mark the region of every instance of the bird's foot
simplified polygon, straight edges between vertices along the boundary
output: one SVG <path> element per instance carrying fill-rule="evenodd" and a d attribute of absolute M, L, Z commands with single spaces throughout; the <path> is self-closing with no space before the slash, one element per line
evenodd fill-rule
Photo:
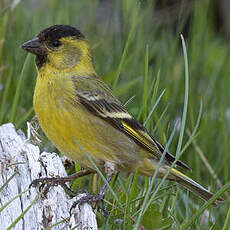
<path fill-rule="evenodd" d="M 29 187 L 30 188 L 39 186 L 39 190 L 40 192 L 43 188 L 46 193 L 48 192 L 50 187 L 59 185 L 65 190 L 67 194 L 73 197 L 76 196 L 76 193 L 71 190 L 66 184 L 66 182 L 70 182 L 78 178 L 94 173 L 94 171 L 89 169 L 85 169 L 83 170 L 68 176 L 64 177 L 56 177 L 50 178 L 46 177 L 33 180 Z"/>
<path fill-rule="evenodd" d="M 60 183 L 60 179 L 62 178 L 57 177 L 59 178 L 52 178 L 44 177 L 46 178 L 41 178 L 33 180 L 31 183 L 29 187 L 31 188 L 32 187 L 43 186 L 41 185 L 49 184 L 53 186 L 59 185 Z"/>
<path fill-rule="evenodd" d="M 65 183 L 65 179 L 64 181 L 63 178 L 57 177 L 52 178 L 44 177 L 45 178 L 41 178 L 33 180 L 29 187 L 29 188 L 34 187 L 38 187 L 38 185 L 40 189 L 41 188 L 45 186 L 45 185 L 49 185 L 50 187 L 52 186 L 56 186 L 61 185 L 62 187 Z"/>
<path fill-rule="evenodd" d="M 67 178 L 59 178 L 61 177 L 52 178 L 44 177 L 46 178 L 41 178 L 33 180 L 29 187 L 29 188 L 34 187 L 39 187 L 39 191 L 42 191 L 43 189 L 43 194 L 46 196 L 49 191 L 49 190 L 51 187 L 60 185 L 65 191 L 65 192 L 71 196 L 76 196 L 76 192 L 75 194 L 74 191 L 73 191 L 65 184 L 66 180 L 65 179 Z"/>
<path fill-rule="evenodd" d="M 104 208 L 103 201 L 102 203 L 103 199 L 104 195 L 103 195 L 99 193 L 99 194 L 96 195 L 88 194 L 85 196 L 80 198 L 78 201 L 74 202 L 70 210 L 70 214 L 71 213 L 73 208 L 74 208 L 78 205 L 83 205 L 85 203 L 96 203 L 102 212 L 102 213 L 106 218 L 109 214 L 108 211 Z"/>

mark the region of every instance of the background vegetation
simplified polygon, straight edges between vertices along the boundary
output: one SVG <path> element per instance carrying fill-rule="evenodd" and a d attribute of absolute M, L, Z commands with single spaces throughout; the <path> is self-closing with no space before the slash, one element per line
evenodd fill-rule
<path fill-rule="evenodd" d="M 87 37 L 93 50 L 96 70 L 99 75 L 112 87 L 114 92 L 124 104 L 131 98 L 127 105 L 128 110 L 138 119 L 142 122 L 163 145 L 169 144 L 170 135 L 175 134 L 169 147 L 171 153 L 179 153 L 185 150 L 182 158 L 194 171 L 186 173 L 198 182 L 214 191 L 218 191 L 222 184 L 228 183 L 230 179 L 229 155 L 230 146 L 229 142 L 230 122 L 230 81 L 229 30 L 227 20 L 224 16 L 224 8 L 218 8 L 223 1 L 200 0 L 188 1 L 138 1 L 130 0 L 108 1 L 91 0 L 77 1 L 59 1 L 55 0 L 37 1 L 33 0 L 13 1 L 0 0 L 0 123 L 13 122 L 17 128 L 26 128 L 26 124 L 34 115 L 32 104 L 32 98 L 36 77 L 36 71 L 34 63 L 34 57 L 25 53 L 20 47 L 23 42 L 34 37 L 41 30 L 53 24 L 68 24 L 78 27 Z M 178 229 L 189 224 L 192 229 L 229 229 L 229 200 L 217 207 L 209 206 L 204 210 L 204 202 L 173 183 L 164 182 L 162 186 L 158 186 L 160 181 L 138 176 L 138 172 L 131 175 L 119 176 L 111 183 L 119 202 L 108 191 L 105 198 L 105 204 L 110 213 L 109 218 L 105 218 L 97 211 L 98 222 L 101 229 L 132 229 L 139 223 L 146 229 Z M 189 67 L 189 96 L 187 117 L 182 119 L 183 110 L 186 105 L 184 98 L 185 92 L 185 67 L 183 51 L 180 36 L 181 32 L 185 36 Z M 92 178 L 86 178 L 74 183 L 73 187 L 87 188 L 91 192 L 97 188 L 92 187 Z M 178 149 L 178 141 L 182 125 L 186 120 L 186 124 L 182 147 Z M 44 137 L 42 148 L 51 149 L 52 145 Z M 149 206 L 143 205 L 143 199 L 149 191 L 148 201 L 153 199 Z M 199 127 L 190 138 L 188 134 L 193 132 L 199 122 Z M 229 195 L 225 193 L 223 197 L 227 200 Z M 98 187 L 102 182 L 99 177 Z M 199 110 L 201 115 L 199 120 Z M 157 187 L 159 191 L 155 193 Z M 151 117 L 147 118 L 150 113 Z"/>

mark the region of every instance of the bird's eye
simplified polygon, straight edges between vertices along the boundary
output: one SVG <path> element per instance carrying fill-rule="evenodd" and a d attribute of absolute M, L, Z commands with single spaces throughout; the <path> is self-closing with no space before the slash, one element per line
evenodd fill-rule
<path fill-rule="evenodd" d="M 54 40 L 52 43 L 53 46 L 55 47 L 59 47 L 61 44 L 61 42 L 57 40 Z"/>

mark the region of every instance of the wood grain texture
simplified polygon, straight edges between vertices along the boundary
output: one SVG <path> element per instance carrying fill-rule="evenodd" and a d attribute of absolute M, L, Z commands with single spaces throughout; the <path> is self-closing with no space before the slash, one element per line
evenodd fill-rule
<path fill-rule="evenodd" d="M 40 152 L 38 147 L 26 141 L 25 135 L 21 131 L 17 132 L 12 124 L 5 124 L 0 127 L 0 209 L 8 202 L 22 192 L 28 189 L 31 182 L 35 179 L 41 177 L 61 177 L 66 176 L 66 173 L 60 157 L 55 153 Z M 90 205 L 88 204 L 83 204 L 79 209 L 78 205 L 72 212 L 71 217 L 69 211 L 74 201 L 85 195 L 81 194 L 71 200 L 65 193 L 61 186 L 50 187 L 50 190 L 46 196 L 42 195 L 37 200 L 26 213 L 17 223 L 13 229 L 22 230 L 36 229 L 37 230 L 44 229 L 51 226 L 60 221 L 64 221 L 51 229 L 84 229 L 97 230 L 96 218 Z M 0 229 L 7 229 L 27 208 L 39 193 L 39 188 L 31 188 L 30 191 L 26 192 L 8 205 L 0 212 Z M 15 174 L 6 186 L 1 190 L 2 186 L 8 181 L 8 179 Z"/>

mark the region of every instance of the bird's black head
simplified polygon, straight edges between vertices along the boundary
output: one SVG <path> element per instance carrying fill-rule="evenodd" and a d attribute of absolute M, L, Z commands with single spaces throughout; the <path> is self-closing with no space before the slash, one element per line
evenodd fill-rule
<path fill-rule="evenodd" d="M 36 63 L 38 68 L 42 67 L 47 61 L 52 62 L 50 63 L 56 64 L 56 67 L 64 68 L 66 64 L 66 66 L 71 66 L 75 64 L 74 61 L 78 62 L 82 52 L 80 41 L 84 41 L 85 39 L 84 35 L 77 29 L 71 26 L 67 25 L 54 25 L 43 30 L 33 39 L 24 43 L 21 47 L 25 50 L 36 55 Z M 62 60 L 61 63 L 58 63 L 58 60 Z M 75 41 L 74 43 L 71 41 Z"/>
<path fill-rule="evenodd" d="M 39 33 L 37 37 L 42 41 L 53 41 L 61 39 L 59 38 L 69 37 L 73 37 L 77 39 L 84 39 L 84 35 L 77 29 L 74 27 L 67 25 L 54 25 L 52 26 L 47 28 L 43 30 Z"/>

